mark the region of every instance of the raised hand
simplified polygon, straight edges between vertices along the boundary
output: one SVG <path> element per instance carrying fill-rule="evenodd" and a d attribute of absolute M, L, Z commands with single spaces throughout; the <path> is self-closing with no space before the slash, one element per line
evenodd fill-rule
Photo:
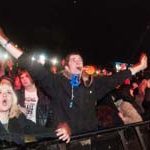
<path fill-rule="evenodd" d="M 146 54 L 144 53 L 143 53 L 140 58 L 139 63 L 136 64 L 129 68 L 131 72 L 133 75 L 147 68 L 148 64 L 148 59 Z"/>
<path fill-rule="evenodd" d="M 147 68 L 148 64 L 148 58 L 146 54 L 144 52 L 141 56 L 140 60 L 141 70 L 143 70 Z"/>

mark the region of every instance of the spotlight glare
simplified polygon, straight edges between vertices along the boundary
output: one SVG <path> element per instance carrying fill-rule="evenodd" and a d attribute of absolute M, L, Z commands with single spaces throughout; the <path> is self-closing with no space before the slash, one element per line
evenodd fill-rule
<path fill-rule="evenodd" d="M 52 58 L 51 61 L 52 64 L 54 65 L 58 64 L 58 59 L 56 58 Z"/>
<path fill-rule="evenodd" d="M 36 60 L 34 56 L 32 56 L 31 60 L 34 61 Z"/>
<path fill-rule="evenodd" d="M 44 61 L 46 59 L 44 55 L 40 55 L 39 59 L 42 61 Z"/>
<path fill-rule="evenodd" d="M 45 63 L 46 57 L 44 55 L 40 55 L 39 57 L 39 61 L 43 66 Z"/>

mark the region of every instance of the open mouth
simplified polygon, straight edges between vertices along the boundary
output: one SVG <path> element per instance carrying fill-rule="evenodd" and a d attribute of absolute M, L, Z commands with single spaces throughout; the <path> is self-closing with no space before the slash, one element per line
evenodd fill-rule
<path fill-rule="evenodd" d="M 2 102 L 3 106 L 6 106 L 7 104 L 7 100 L 5 98 Z"/>
<path fill-rule="evenodd" d="M 82 70 L 82 67 L 77 67 L 78 70 Z"/>

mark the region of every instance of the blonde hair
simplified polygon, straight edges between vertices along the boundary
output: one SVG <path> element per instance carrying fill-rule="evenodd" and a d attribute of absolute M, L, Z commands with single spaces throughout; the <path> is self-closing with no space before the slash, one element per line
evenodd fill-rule
<path fill-rule="evenodd" d="M 8 84 L 2 83 L 4 84 L 0 83 L 0 91 L 1 89 L 5 89 L 8 90 L 6 89 L 10 90 L 12 97 L 12 103 L 9 113 L 9 118 L 19 117 L 19 116 L 21 112 L 17 104 L 18 102 L 17 95 L 16 97 L 15 91 L 14 91 L 12 86 Z"/>

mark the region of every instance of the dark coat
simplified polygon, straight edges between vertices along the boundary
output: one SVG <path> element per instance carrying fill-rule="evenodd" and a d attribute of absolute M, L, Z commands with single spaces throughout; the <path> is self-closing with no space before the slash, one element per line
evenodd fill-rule
<path fill-rule="evenodd" d="M 55 113 L 58 120 L 58 122 L 67 122 L 71 127 L 73 135 L 74 134 L 95 130 L 97 129 L 98 125 L 98 123 L 95 112 L 95 106 L 98 99 L 100 99 L 107 93 L 118 85 L 122 84 L 125 79 L 131 77 L 131 72 L 128 70 L 120 72 L 114 75 L 109 77 L 105 77 L 95 78 L 93 81 L 92 85 L 90 87 L 86 87 L 81 83 L 77 88 L 76 86 L 73 90 L 74 98 L 73 103 L 73 108 L 69 108 L 72 94 L 72 87 L 70 83 L 70 80 L 61 74 L 53 74 L 46 70 L 42 65 L 35 62 L 32 62 L 30 57 L 26 54 L 23 54 L 19 59 L 19 66 L 22 67 L 26 68 L 30 73 L 34 79 L 38 81 L 41 87 L 47 94 L 48 95 L 52 97 L 52 103 L 54 110 L 55 108 Z"/>
<path fill-rule="evenodd" d="M 25 142 L 24 139 L 25 135 L 29 135 L 33 136 L 36 140 L 46 137 L 56 138 L 54 137 L 56 137 L 55 133 L 50 130 L 52 129 L 45 128 L 37 125 L 33 122 L 27 119 L 26 118 L 22 113 L 18 118 L 15 117 L 11 119 L 9 119 L 8 128 L 8 130 L 7 131 L 1 123 L 0 124 L 0 140 L 4 141 L 13 142 L 18 143 L 16 144 L 21 144 Z"/>

